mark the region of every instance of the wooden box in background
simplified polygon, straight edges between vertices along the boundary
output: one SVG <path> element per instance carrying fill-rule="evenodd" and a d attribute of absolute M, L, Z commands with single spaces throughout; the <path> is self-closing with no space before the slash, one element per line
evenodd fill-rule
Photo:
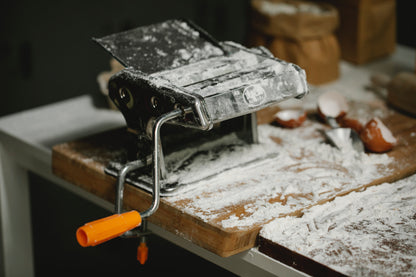
<path fill-rule="evenodd" d="M 340 18 L 340 24 L 337 33 L 338 40 L 341 48 L 341 58 L 356 64 L 362 64 L 390 54 L 394 51 L 396 43 L 396 4 L 395 0 L 324 0 L 335 6 L 338 10 Z"/>

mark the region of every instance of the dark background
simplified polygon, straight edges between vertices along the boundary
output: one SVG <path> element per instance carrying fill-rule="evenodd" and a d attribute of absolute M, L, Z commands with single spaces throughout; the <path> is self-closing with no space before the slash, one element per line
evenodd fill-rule
<path fill-rule="evenodd" d="M 96 79 L 98 73 L 109 68 L 109 56 L 91 41 L 91 37 L 99 37 L 142 25 L 150 24 L 174 18 L 189 18 L 220 40 L 229 40 L 244 43 L 248 16 L 248 0 L 201 0 L 197 1 L 187 0 L 170 1 L 166 0 L 138 1 L 117 0 L 89 1 L 25 1 L 2 1 L 0 7 L 2 14 L 0 21 L 0 75 L 1 87 L 0 116 L 55 102 L 85 94 L 91 94 L 100 97 Z M 150 261 L 144 266 L 140 266 L 135 260 L 137 241 L 121 239 L 116 239 L 100 246 L 93 248 L 83 249 L 76 243 L 74 234 L 77 227 L 90 220 L 109 215 L 108 212 L 34 175 L 30 175 L 36 276 L 85 276 L 89 275 L 114 276 L 133 274 L 199 276 L 227 276 L 231 274 L 153 235 L 149 243 L 150 251 Z M 410 6 L 413 1 L 397 0 L 397 43 L 415 48 L 416 44 L 414 11 Z"/>

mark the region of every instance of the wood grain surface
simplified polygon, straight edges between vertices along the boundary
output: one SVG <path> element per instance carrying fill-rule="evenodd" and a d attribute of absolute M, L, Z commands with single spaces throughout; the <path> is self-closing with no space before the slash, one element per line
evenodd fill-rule
<path fill-rule="evenodd" d="M 191 196 L 180 201 L 171 201 L 167 198 L 162 198 L 160 206 L 157 212 L 149 218 L 149 221 L 200 246 L 221 256 L 226 257 L 243 251 L 256 245 L 259 231 L 263 225 L 271 219 L 260 220 L 249 226 L 243 228 L 229 227 L 224 227 L 220 220 L 235 215 L 244 216 L 249 214 L 245 207 L 252 200 L 242 201 L 224 209 L 218 209 L 218 214 L 214 208 L 206 218 L 192 212 L 187 208 L 195 199 Z M 107 164 L 125 150 L 122 145 L 127 132 L 123 129 L 118 129 L 58 145 L 53 147 L 52 163 L 54 174 L 108 201 L 114 202 L 115 192 L 115 178 L 105 174 L 104 169 Z M 343 190 L 338 190 L 325 194 L 317 200 L 311 201 L 308 195 L 299 197 L 298 205 L 292 209 L 296 213 L 301 213 L 304 209 L 330 201 L 338 196 L 361 190 L 365 187 L 398 180 L 416 172 L 416 119 L 394 112 L 389 112 L 387 117 L 383 118 L 384 123 L 390 128 L 398 140 L 398 144 L 387 154 L 395 159 L 389 166 L 391 170 L 365 184 L 357 184 L 353 189 Z M 124 204 L 126 210 L 133 209 L 140 211 L 146 210 L 151 203 L 151 195 L 135 187 L 127 185 L 124 194 Z M 265 123 L 270 122 L 270 117 L 274 112 L 265 112 L 259 116 L 259 122 Z M 281 201 L 281 195 L 266 195 L 267 200 L 271 203 L 275 201 Z M 284 216 L 284 213 L 279 213 L 275 217 Z M 277 142 L 282 142 L 276 137 Z"/>

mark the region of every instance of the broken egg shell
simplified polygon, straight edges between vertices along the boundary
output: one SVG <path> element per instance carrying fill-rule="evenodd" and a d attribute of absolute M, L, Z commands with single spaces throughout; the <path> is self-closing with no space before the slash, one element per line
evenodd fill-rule
<path fill-rule="evenodd" d="M 325 120 L 327 117 L 338 118 L 345 116 L 348 110 L 348 104 L 346 98 L 341 94 L 337 92 L 333 91 L 322 93 L 318 99 L 318 113 L 321 118 Z"/>
<path fill-rule="evenodd" d="M 350 118 L 346 116 L 342 116 L 337 119 L 338 124 L 342 127 L 345 128 L 350 128 L 352 129 L 359 134 L 360 134 L 364 127 L 362 123 L 358 120 L 353 118 Z"/>
<path fill-rule="evenodd" d="M 368 151 L 379 153 L 386 152 L 392 149 L 394 145 L 396 145 L 397 141 L 390 131 L 379 118 L 375 117 L 368 122 L 364 127 L 360 134 L 360 137 Z"/>
<path fill-rule="evenodd" d="M 301 110 L 281 110 L 274 115 L 274 119 L 277 124 L 283 127 L 288 128 L 295 128 L 301 126 L 306 119 L 307 115 L 305 111 Z"/>

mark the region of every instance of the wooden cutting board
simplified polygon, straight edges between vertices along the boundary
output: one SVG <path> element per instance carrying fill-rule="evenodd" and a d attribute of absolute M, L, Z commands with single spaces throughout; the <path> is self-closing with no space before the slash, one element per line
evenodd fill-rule
<path fill-rule="evenodd" d="M 270 160 L 266 165 L 269 171 L 250 169 L 254 173 L 244 180 L 242 173 L 235 172 L 235 182 L 229 175 L 211 179 L 202 186 L 178 196 L 162 198 L 158 211 L 150 217 L 149 221 L 198 245 L 221 256 L 226 257 L 246 250 L 256 245 L 259 231 L 264 224 L 278 217 L 297 214 L 313 206 L 327 202 L 339 196 L 385 182 L 392 182 L 416 172 L 416 120 L 401 114 L 389 111 L 382 120 L 390 128 L 398 140 L 398 144 L 388 155 L 390 162 L 387 166 L 376 168 L 378 173 L 370 179 L 364 179 L 359 175 L 350 174 L 348 167 L 341 164 L 332 164 L 326 160 L 320 161 L 320 153 L 314 153 L 314 145 L 306 142 L 322 140 L 320 130 L 327 128 L 312 115 L 303 126 L 294 130 L 287 130 L 268 124 L 259 128 L 263 135 L 272 137 L 281 153 L 277 160 Z M 73 141 L 53 146 L 52 164 L 54 174 L 106 200 L 114 202 L 115 194 L 115 178 L 105 174 L 104 169 L 110 161 L 116 159 L 122 150 L 127 132 L 123 129 L 118 129 Z M 131 185 L 127 185 L 124 194 L 125 209 L 147 210 L 152 200 L 151 195 Z M 311 170 L 324 169 L 335 176 L 341 175 L 340 181 L 333 187 L 311 175 L 305 174 Z M 306 143 L 291 152 L 285 150 L 293 148 L 294 142 L 289 138 L 295 138 Z M 271 121 L 260 116 L 261 123 Z M 291 163 L 278 162 L 289 158 Z M 321 144 L 315 144 L 320 147 L 328 147 Z M 277 179 L 269 179 L 275 175 Z"/>

